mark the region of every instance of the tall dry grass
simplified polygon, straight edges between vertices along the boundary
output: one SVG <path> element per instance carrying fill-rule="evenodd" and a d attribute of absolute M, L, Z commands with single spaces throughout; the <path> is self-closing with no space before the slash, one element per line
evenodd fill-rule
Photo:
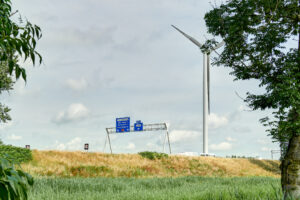
<path fill-rule="evenodd" d="M 80 177 L 160 177 L 196 176 L 226 177 L 243 176 L 265 176 L 278 177 L 280 176 L 279 165 L 279 161 L 263 160 L 237 159 L 226 158 L 204 157 L 170 156 L 166 158 L 158 160 L 150 160 L 135 154 L 113 154 L 77 152 L 55 151 L 35 151 L 33 153 L 33 160 L 28 163 L 22 165 L 22 167 L 25 171 L 37 176 Z"/>

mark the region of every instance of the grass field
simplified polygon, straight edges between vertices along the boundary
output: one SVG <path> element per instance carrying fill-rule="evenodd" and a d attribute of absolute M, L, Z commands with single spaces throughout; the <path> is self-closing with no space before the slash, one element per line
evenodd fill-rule
<path fill-rule="evenodd" d="M 170 156 L 166 158 L 151 160 L 136 154 L 112 154 L 77 152 L 49 151 L 32 151 L 33 160 L 27 163 L 22 164 L 22 169 L 31 174 L 35 177 L 35 183 L 29 194 L 29 199 L 34 200 L 93 200 L 106 199 L 113 200 L 124 199 L 133 200 L 156 199 L 216 200 L 257 200 L 262 199 L 277 200 L 282 199 L 280 187 L 280 178 L 279 161 L 250 159 L 239 159 L 204 157 Z"/>
<path fill-rule="evenodd" d="M 198 200 L 258 200 L 262 199 L 275 200 L 283 199 L 280 190 L 280 181 L 278 178 L 266 177 L 245 177 L 223 178 L 201 177 L 182 177 L 180 178 L 148 178 L 144 179 L 126 178 L 36 178 L 34 186 L 30 192 L 29 199 L 34 200 L 96 200 L 103 199 L 116 200 L 120 199 L 137 200 L 151 199 L 155 200 L 164 199 L 177 200 L 175 199 Z"/>
<path fill-rule="evenodd" d="M 50 151 L 32 151 L 33 160 L 27 163 L 22 164 L 22 168 L 27 172 L 35 176 L 60 177 L 66 178 L 67 177 L 133 177 L 138 178 L 161 177 L 203 176 L 214 177 L 258 176 L 280 177 L 279 162 L 280 161 L 249 159 L 202 157 L 172 156 L 166 158 L 155 160 L 150 160 L 139 155 L 135 154 L 112 154 L 76 152 Z"/>

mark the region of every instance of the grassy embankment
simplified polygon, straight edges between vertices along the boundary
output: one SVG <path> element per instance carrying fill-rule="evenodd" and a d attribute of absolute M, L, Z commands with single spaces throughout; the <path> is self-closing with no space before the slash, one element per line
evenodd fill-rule
<path fill-rule="evenodd" d="M 170 177 L 193 176 L 225 177 L 248 176 L 261 176 L 278 177 L 280 176 L 279 165 L 279 161 L 266 160 L 246 159 L 217 158 L 209 157 L 199 157 L 171 156 L 170 157 L 157 160 L 150 160 L 135 154 L 114 154 L 114 155 L 99 153 L 71 152 L 55 151 L 32 151 L 33 160 L 27 163 L 22 164 L 22 168 L 27 172 L 35 176 L 70 177 L 137 177 L 141 178 L 152 177 Z"/>

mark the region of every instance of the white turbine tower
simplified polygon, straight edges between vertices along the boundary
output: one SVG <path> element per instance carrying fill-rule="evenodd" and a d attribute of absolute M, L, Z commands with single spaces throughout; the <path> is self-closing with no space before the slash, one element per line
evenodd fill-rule
<path fill-rule="evenodd" d="M 225 42 L 221 42 L 217 44 L 214 48 L 207 51 L 201 50 L 202 44 L 197 41 L 197 40 L 190 36 L 185 33 L 178 28 L 173 25 L 171 26 L 174 28 L 182 34 L 197 46 L 199 47 L 203 54 L 203 155 L 207 156 L 208 155 L 208 115 L 210 112 L 210 79 L 209 81 L 210 75 L 210 70 L 209 72 L 210 64 L 210 53 L 221 47 L 224 43 Z"/>

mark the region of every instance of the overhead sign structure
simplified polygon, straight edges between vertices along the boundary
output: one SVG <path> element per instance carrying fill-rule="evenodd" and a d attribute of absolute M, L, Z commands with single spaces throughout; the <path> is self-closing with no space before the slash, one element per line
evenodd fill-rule
<path fill-rule="evenodd" d="M 134 125 L 134 131 L 143 131 L 143 123 L 139 120 L 140 121 L 136 121 L 136 123 Z"/>
<path fill-rule="evenodd" d="M 116 118 L 116 131 L 117 133 L 122 132 L 130 132 L 130 117 L 124 117 L 122 118 Z"/>
<path fill-rule="evenodd" d="M 106 128 L 107 137 L 109 144 L 111 154 L 112 152 L 112 148 L 110 138 L 110 134 L 120 133 L 121 132 L 133 132 L 152 131 L 160 131 L 165 130 L 166 132 L 163 145 L 163 151 L 164 153 L 166 138 L 169 146 L 169 151 L 171 155 L 171 148 L 168 129 L 166 123 L 148 124 L 143 124 L 143 122 L 139 120 L 140 121 L 136 121 L 133 126 L 130 126 L 130 118 L 128 117 L 124 117 L 122 118 L 116 118 L 116 127 L 108 128 Z M 106 146 L 106 140 L 105 141 L 103 152 Z"/>

